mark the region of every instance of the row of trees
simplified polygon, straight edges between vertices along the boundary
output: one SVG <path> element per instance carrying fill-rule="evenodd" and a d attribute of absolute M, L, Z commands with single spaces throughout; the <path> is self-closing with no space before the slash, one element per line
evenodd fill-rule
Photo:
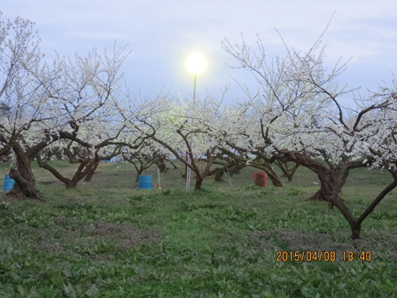
<path fill-rule="evenodd" d="M 175 100 L 168 94 L 161 94 L 150 100 L 130 96 L 121 72 L 121 66 L 126 57 L 125 49 L 115 47 L 112 53 L 99 54 L 95 49 L 85 57 L 58 57 L 50 65 L 39 51 L 39 39 L 32 22 L 19 18 L 12 22 L 2 19 L 0 14 L 0 156 L 4 159 L 13 158 L 16 165 L 9 174 L 17 183 L 8 196 L 21 196 L 45 200 L 36 188 L 31 163 L 35 158 L 39 165 L 52 173 L 68 187 L 74 187 L 82 179 L 90 180 L 100 161 L 121 154 L 142 169 L 152 161 L 162 165 L 165 160 L 177 159 L 192 170 L 196 178 L 195 189 L 199 191 L 205 178 L 232 169 L 237 171 L 248 164 L 266 171 L 275 186 L 282 186 L 282 182 L 273 170 L 272 165 L 279 166 L 290 179 L 298 166 L 304 166 L 316 173 L 320 181 L 320 188 L 311 198 L 325 201 L 339 210 L 350 224 L 353 239 L 359 238 L 362 222 L 397 184 L 396 133 L 396 83 L 382 87 L 364 97 L 354 97 L 354 91 L 339 87 L 336 80 L 346 67 L 346 63 L 337 63 L 331 70 L 325 67 L 325 50 L 319 39 L 306 54 L 286 46 L 286 55 L 269 60 L 261 40 L 253 50 L 244 42 L 235 45 L 225 40 L 222 48 L 239 62 L 236 67 L 250 72 L 257 85 L 255 92 L 245 88 L 246 98 L 228 105 L 209 96 L 196 100 Z M 340 194 L 351 169 L 360 167 L 384 167 L 391 175 L 391 181 L 358 218 L 354 217 Z M 72 177 L 66 177 L 48 162 L 50 156 L 62 157 L 80 165 Z M 357 103 L 353 109 L 342 104 L 349 95 Z"/>

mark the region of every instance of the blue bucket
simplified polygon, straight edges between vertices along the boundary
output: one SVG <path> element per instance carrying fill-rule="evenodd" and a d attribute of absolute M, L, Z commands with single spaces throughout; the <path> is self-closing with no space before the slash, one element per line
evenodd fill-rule
<path fill-rule="evenodd" d="M 3 191 L 6 192 L 10 191 L 14 186 L 15 184 L 15 180 L 11 178 L 10 178 L 8 174 L 5 174 L 4 182 Z"/>
<path fill-rule="evenodd" d="M 152 176 L 150 175 L 140 175 L 139 178 L 139 189 L 152 189 Z"/>

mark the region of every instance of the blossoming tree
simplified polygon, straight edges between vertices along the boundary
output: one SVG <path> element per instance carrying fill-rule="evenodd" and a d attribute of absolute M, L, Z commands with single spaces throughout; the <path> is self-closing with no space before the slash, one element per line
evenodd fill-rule
<path fill-rule="evenodd" d="M 123 53 L 123 48 L 115 49 L 113 54 L 109 55 L 106 51 L 103 55 L 99 55 L 95 49 L 85 57 L 75 55 L 74 59 L 59 59 L 62 71 L 56 85 L 47 89 L 47 95 L 52 99 L 53 103 L 51 112 L 54 113 L 51 125 L 48 129 L 53 137 L 57 142 L 52 146 L 62 147 L 65 156 L 70 162 L 80 164 L 71 178 L 66 177 L 43 158 L 44 152 L 38 153 L 36 156 L 39 166 L 49 171 L 68 187 L 75 187 L 79 181 L 85 178 L 90 179 L 101 160 L 109 158 L 119 153 L 125 137 L 126 127 L 114 104 L 122 96 L 123 78 L 120 72 L 120 68 L 126 56 Z"/>
<path fill-rule="evenodd" d="M 222 121 L 223 109 L 221 104 L 209 96 L 204 100 L 188 100 L 181 102 L 164 98 L 161 99 L 167 108 L 150 120 L 155 133 L 151 138 L 160 145 L 164 147 L 172 156 L 180 161 L 194 173 L 195 185 L 195 190 L 200 190 L 204 180 L 208 175 L 215 159 L 219 152 L 219 148 L 227 140 L 222 136 L 221 131 L 224 127 Z"/>
<path fill-rule="evenodd" d="M 59 66 L 55 64 L 51 68 L 43 62 L 43 56 L 39 50 L 39 38 L 32 22 L 18 17 L 14 21 L 4 20 L 0 13 L 0 100 L 3 112 L 0 117 L 0 156 L 12 155 L 16 163 L 16 168 L 10 169 L 10 177 L 16 180 L 16 186 L 6 195 L 19 197 L 24 196 L 42 200 L 41 194 L 35 187 L 35 181 L 31 166 L 31 162 L 35 154 L 52 142 L 50 135 L 45 130 L 52 116 L 48 112 L 51 106 L 51 100 L 46 93 L 47 88 L 51 87 L 58 80 Z"/>
<path fill-rule="evenodd" d="M 350 170 L 360 167 L 386 164 L 394 177 L 394 168 L 389 165 L 395 163 L 394 155 L 390 153 L 393 147 L 395 120 L 394 91 L 370 94 L 366 98 L 360 97 L 355 100 L 355 109 L 342 104 L 347 95 L 353 97 L 354 93 L 338 86 L 336 80 L 345 69 L 346 63 L 337 63 L 330 70 L 325 67 L 325 49 L 319 39 L 307 53 L 303 53 L 287 47 L 287 54 L 284 58 L 277 57 L 272 63 L 268 62 L 263 44 L 259 40 L 257 51 L 253 50 L 243 42 L 242 46 L 232 45 L 226 41 L 224 45 L 225 50 L 234 56 L 242 67 L 252 72 L 258 84 L 259 91 L 252 96 L 247 89 L 248 101 L 242 111 L 257 120 L 251 126 L 252 131 L 242 133 L 248 145 L 241 147 L 246 151 L 256 155 L 260 152 L 266 152 L 267 156 L 284 162 L 291 161 L 308 168 L 317 174 L 320 181 L 320 189 L 310 198 L 327 201 L 332 206 L 336 206 L 350 224 L 353 240 L 360 237 L 361 223 L 390 190 L 395 187 L 395 182 L 386 187 L 359 218 L 355 218 L 340 195 L 343 186 L 346 182 Z M 375 144 L 384 144 L 381 148 Z M 387 117 L 383 115 L 394 115 Z"/>

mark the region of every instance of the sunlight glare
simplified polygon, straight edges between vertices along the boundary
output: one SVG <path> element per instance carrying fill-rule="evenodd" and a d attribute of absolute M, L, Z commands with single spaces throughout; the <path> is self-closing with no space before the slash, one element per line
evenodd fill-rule
<path fill-rule="evenodd" d="M 186 63 L 188 70 L 193 74 L 200 74 L 205 70 L 206 66 L 207 65 L 206 60 L 203 55 L 197 52 L 194 52 L 187 58 Z"/>

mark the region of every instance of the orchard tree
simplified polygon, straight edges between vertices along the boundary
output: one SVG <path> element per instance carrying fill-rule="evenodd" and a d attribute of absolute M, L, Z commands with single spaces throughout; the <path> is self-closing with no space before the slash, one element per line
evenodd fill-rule
<path fill-rule="evenodd" d="M 16 186 L 6 195 L 44 199 L 35 187 L 35 180 L 31 167 L 31 162 L 35 157 L 42 161 L 41 151 L 48 146 L 63 145 L 69 158 L 80 163 L 78 178 L 83 173 L 92 174 L 106 147 L 111 146 L 111 150 L 118 146 L 125 128 L 122 118 L 114 105 L 122 85 L 122 75 L 119 70 L 126 56 L 121 48 L 110 55 L 106 52 L 102 55 L 97 54 L 95 48 L 86 58 L 76 55 L 74 59 L 58 57 L 50 67 L 44 63 L 38 47 L 40 39 L 34 29 L 34 24 L 29 21 L 18 18 L 13 22 L 0 20 L 0 70 L 2 74 L 0 78 L 0 99 L 2 110 L 0 118 L 0 155 L 7 158 L 11 152 L 16 162 L 16 168 L 10 170 L 10 175 L 16 182 Z M 57 173 L 52 167 L 51 172 Z"/>
<path fill-rule="evenodd" d="M 284 130 L 284 137 L 275 144 L 276 151 L 280 154 L 280 160 L 292 161 L 308 168 L 316 173 L 321 183 L 321 189 L 311 198 L 328 201 L 331 206 L 336 206 L 348 222 L 352 231 L 351 239 L 360 239 L 361 225 L 364 219 L 373 211 L 375 207 L 395 185 L 395 174 L 390 166 L 395 160 L 384 157 L 386 150 L 374 151 L 374 145 L 393 139 L 393 128 L 395 121 L 393 92 L 370 94 L 365 98 L 361 97 L 355 100 L 356 108 L 352 109 L 343 106 L 341 96 L 343 90 L 339 89 L 336 84 L 330 84 L 331 80 L 341 74 L 335 69 L 327 74 L 323 65 L 323 53 L 316 57 L 312 53 L 310 57 L 302 56 L 293 51 L 293 56 L 296 61 L 296 67 L 291 70 L 291 79 L 298 80 L 310 85 L 317 94 L 328 96 L 331 101 L 331 106 L 326 110 L 322 109 L 320 113 L 313 113 L 314 109 L 308 109 L 306 115 L 294 118 L 293 126 L 286 124 Z M 376 165 L 386 166 L 393 176 L 393 182 L 387 186 L 362 214 L 359 218 L 355 218 L 340 194 L 347 180 L 350 170 L 357 168 Z M 384 146 L 390 150 L 390 141 Z M 315 99 L 311 105 L 315 106 Z M 382 162 L 375 162 L 376 158 Z"/>
<path fill-rule="evenodd" d="M 361 223 L 390 190 L 395 187 L 395 178 L 393 164 L 395 160 L 392 152 L 394 136 L 395 114 L 393 91 L 373 94 L 364 99 L 360 97 L 356 101 L 357 108 L 353 109 L 342 106 L 343 98 L 354 93 L 344 87 L 340 88 L 336 82 L 336 78 L 345 71 L 346 63 L 337 62 L 333 68 L 328 69 L 324 66 L 325 50 L 319 39 L 308 52 L 303 53 L 287 47 L 287 56 L 283 58 L 278 57 L 268 65 L 263 45 L 259 40 L 257 51 L 253 51 L 243 42 L 242 46 L 233 46 L 226 41 L 223 47 L 238 60 L 242 67 L 251 71 L 258 83 L 260 92 L 249 98 L 241 113 L 245 115 L 251 106 L 253 110 L 247 114 L 257 118 L 257 125 L 253 125 L 250 133 L 241 133 L 247 145 L 241 148 L 250 153 L 265 152 L 272 158 L 285 162 L 293 162 L 308 168 L 317 174 L 321 184 L 320 190 L 310 198 L 328 201 L 331 206 L 336 206 L 350 224 L 353 239 L 360 238 Z M 370 166 L 387 165 L 393 176 L 393 182 L 381 192 L 359 218 L 355 218 L 340 195 L 351 169 Z M 381 151 L 375 144 L 385 144 Z M 243 121 L 239 126 L 247 127 Z M 384 117 L 385 113 L 392 116 Z"/>
<path fill-rule="evenodd" d="M 169 158 L 169 153 L 163 147 L 159 147 L 157 143 L 150 139 L 146 139 L 139 148 L 133 149 L 129 147 L 124 147 L 122 151 L 122 155 L 125 160 L 133 165 L 137 173 L 136 176 L 136 182 L 138 182 L 140 176 L 144 171 L 155 165 L 158 169 L 161 175 L 165 173 L 169 170 L 166 164 L 167 161 L 172 164 L 175 169 L 176 167 Z"/>
<path fill-rule="evenodd" d="M 113 54 L 109 55 L 106 51 L 103 55 L 99 55 L 95 49 L 86 57 L 75 55 L 74 59 L 61 59 L 59 63 L 62 67 L 62 78 L 54 88 L 48 90 L 49 96 L 56 101 L 53 111 L 58 115 L 57 122 L 53 124 L 52 135 L 58 140 L 56 147 L 62 145 L 65 155 L 70 162 L 80 164 L 71 178 L 66 177 L 59 171 L 48 163 L 38 154 L 37 159 L 40 166 L 48 170 L 68 187 L 75 187 L 80 180 L 90 181 L 100 161 L 121 154 L 122 146 L 136 149 L 141 145 L 146 137 L 135 128 L 131 130 L 118 108 L 122 103 L 125 95 L 123 75 L 120 71 L 120 67 L 125 59 L 124 48 L 116 49 L 115 46 Z"/>
<path fill-rule="evenodd" d="M 194 175 L 195 183 L 195 190 L 200 190 L 203 182 L 210 172 L 210 168 L 219 152 L 219 147 L 224 144 L 225 140 L 221 133 L 223 126 L 222 116 L 224 112 L 221 104 L 208 96 L 205 100 L 189 100 L 182 102 L 173 101 L 163 97 L 162 102 L 168 107 L 155 117 L 149 120 L 155 132 L 151 138 L 160 145 L 164 147 L 175 158 L 182 162 L 186 167 L 190 168 Z"/>
<path fill-rule="evenodd" d="M 239 101 L 234 106 L 234 115 L 226 116 L 234 129 L 223 131 L 229 135 L 227 146 L 223 148 L 224 153 L 241 161 L 245 161 L 255 167 L 263 169 L 268 175 L 275 186 L 282 186 L 281 181 L 270 165 L 275 161 L 273 154 L 275 150 L 274 145 L 276 141 L 283 138 L 283 130 L 287 124 L 289 129 L 293 129 L 297 119 L 306 118 L 307 112 L 320 113 L 331 105 L 331 100 L 326 94 L 318 93 L 312 85 L 299 79 L 292 78 L 291 73 L 297 66 L 297 59 L 290 51 L 286 57 L 278 56 L 271 60 L 268 59 L 263 43 L 259 40 L 256 45 L 256 50 L 252 49 L 243 39 L 242 45 L 232 44 L 226 39 L 223 43 L 223 49 L 237 60 L 238 65 L 233 68 L 248 70 L 253 76 L 253 80 L 257 85 L 257 89 L 253 91 L 246 86 L 242 86 L 247 98 Z M 334 77 L 343 69 L 343 65 L 334 69 Z M 310 59 L 318 44 L 305 56 Z M 315 69 L 312 74 L 320 75 L 320 69 Z M 239 155 L 233 156 L 233 151 L 239 151 Z"/>
<path fill-rule="evenodd" d="M 0 101 L 1 105 L 0 126 L 0 157 L 12 155 L 16 163 L 16 168 L 10 169 L 10 175 L 16 182 L 14 188 L 6 195 L 20 197 L 24 196 L 42 200 L 41 194 L 35 187 L 35 179 L 31 167 L 31 161 L 38 152 L 53 141 L 50 136 L 45 130 L 52 116 L 48 111 L 50 111 L 52 102 L 45 92 L 58 81 L 59 66 L 55 64 L 51 70 L 43 61 L 43 56 L 39 50 L 39 38 L 32 22 L 18 17 L 14 21 L 4 20 L 0 12 Z"/>
<path fill-rule="evenodd" d="M 162 113 L 168 110 L 168 103 L 162 99 L 168 97 L 169 93 L 165 94 L 160 93 L 154 98 L 143 98 L 138 95 L 133 95 L 127 88 L 124 100 L 114 102 L 115 107 L 120 115 L 125 126 L 126 126 L 128 133 L 125 133 L 125 142 L 121 149 L 121 153 L 124 159 L 132 164 L 135 168 L 137 172 L 136 181 L 138 181 L 139 176 L 145 170 L 150 168 L 154 163 L 160 171 L 159 176 L 165 171 L 165 161 L 169 160 L 170 154 L 167 150 L 152 139 L 156 132 L 156 124 Z"/>
<path fill-rule="evenodd" d="M 392 103 L 390 96 L 379 96 L 374 102 L 359 110 L 355 116 L 351 116 L 350 121 L 344 121 L 344 116 L 340 118 L 344 124 L 338 123 L 335 118 L 323 126 L 320 132 L 313 127 L 304 129 L 307 131 L 296 131 L 295 136 L 287 138 L 291 144 L 295 144 L 295 150 L 289 149 L 278 149 L 280 160 L 293 161 L 308 168 L 316 173 L 321 183 L 321 188 L 312 198 L 325 200 L 329 202 L 331 206 L 336 206 L 348 222 L 352 231 L 351 238 L 356 239 L 360 238 L 361 227 L 362 223 L 386 195 L 397 186 L 396 174 L 395 135 L 396 115 L 389 117 L 382 117 L 387 114 L 393 114 Z M 357 219 L 350 210 L 347 203 L 340 195 L 343 187 L 347 180 L 350 170 L 367 166 L 374 167 L 385 167 L 391 174 L 394 180 L 385 187 L 363 212 Z"/>

